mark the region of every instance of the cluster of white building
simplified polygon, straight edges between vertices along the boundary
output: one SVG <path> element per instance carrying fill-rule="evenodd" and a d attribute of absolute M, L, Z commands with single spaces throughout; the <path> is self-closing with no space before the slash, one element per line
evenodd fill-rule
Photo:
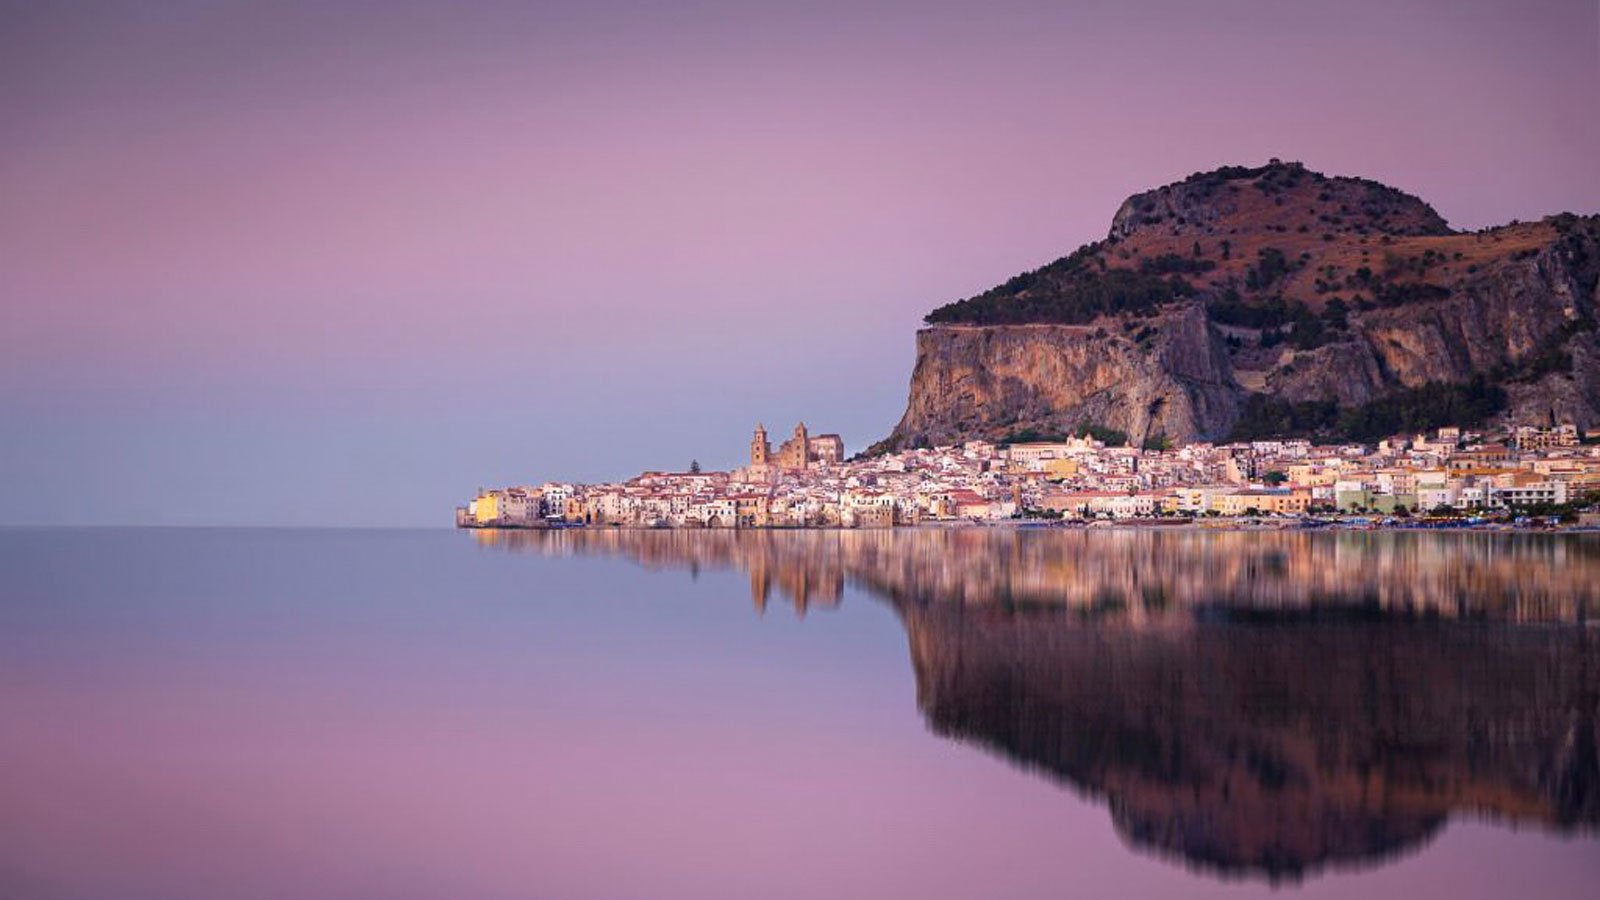
<path fill-rule="evenodd" d="M 957 446 L 908 450 L 852 461 L 821 460 L 797 469 L 755 464 L 728 472 L 648 472 L 623 482 L 598 484 L 556 483 L 482 491 L 456 514 L 462 527 L 534 527 L 563 524 L 653 527 L 880 527 L 942 521 L 978 521 L 1030 517 L 1078 519 L 1131 519 L 1164 516 L 1297 516 L 1332 513 L 1405 514 L 1535 507 L 1572 502 L 1600 489 L 1600 447 L 1581 444 L 1576 428 L 1557 429 L 1517 429 L 1503 442 L 1448 427 L 1433 435 L 1366 445 L 1318 446 L 1302 439 L 1219 445 L 1200 442 L 1169 451 L 1110 446 L 1089 438 L 1005 445 L 976 441 Z"/>

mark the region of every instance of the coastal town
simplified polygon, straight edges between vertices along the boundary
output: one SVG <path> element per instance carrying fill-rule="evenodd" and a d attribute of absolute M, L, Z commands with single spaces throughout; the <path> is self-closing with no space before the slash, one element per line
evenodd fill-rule
<path fill-rule="evenodd" d="M 665 528 L 855 528 L 1019 521 L 1254 520 L 1460 520 L 1536 516 L 1544 523 L 1600 524 L 1592 506 L 1600 494 L 1600 447 L 1573 426 L 1516 427 L 1500 435 L 1452 428 L 1371 445 L 1318 445 L 1306 440 L 1277 440 L 1150 449 L 1113 445 L 1089 435 L 912 449 L 847 459 L 838 434 L 813 434 L 801 423 L 775 450 L 764 427 L 757 426 L 750 443 L 748 465 L 728 471 L 649 471 L 618 483 L 583 484 L 556 482 L 482 490 L 455 513 L 458 528 L 636 527 Z"/>

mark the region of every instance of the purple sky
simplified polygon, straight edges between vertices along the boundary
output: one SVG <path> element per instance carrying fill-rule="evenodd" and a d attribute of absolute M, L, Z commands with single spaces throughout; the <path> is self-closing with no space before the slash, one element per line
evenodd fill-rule
<path fill-rule="evenodd" d="M 447 523 L 450 506 L 481 484 L 619 477 L 647 468 L 737 464 L 755 420 L 783 432 L 797 419 L 843 434 L 851 451 L 885 434 L 899 415 L 921 314 L 1100 237 L 1123 196 L 1206 168 L 1285 157 L 1330 173 L 1367 175 L 1424 196 L 1458 228 L 1600 207 L 1600 15 L 1594 2 L 1282 3 L 681 4 L 155 3 L 83 6 L 0 0 L 0 523 Z"/>

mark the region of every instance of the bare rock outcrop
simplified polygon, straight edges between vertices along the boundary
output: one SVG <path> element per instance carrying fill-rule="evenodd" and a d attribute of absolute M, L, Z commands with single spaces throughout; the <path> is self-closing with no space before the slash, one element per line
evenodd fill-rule
<path fill-rule="evenodd" d="M 1178 439 L 1225 429 L 1237 414 L 1238 386 L 1233 382 L 1223 341 L 1198 304 L 1189 304 L 1121 328 L 1044 324 L 985 327 L 933 326 L 920 331 L 911 399 L 895 434 L 907 445 L 938 445 L 1033 430 L 1058 430 L 1093 425 L 1125 432 L 1134 441 Z"/>
<path fill-rule="evenodd" d="M 1291 419 L 1333 437 L 1340 424 L 1340 413 L 1430 390 L 1441 397 L 1471 384 L 1473 409 L 1512 424 L 1572 423 L 1586 429 L 1600 427 L 1600 216 L 1563 215 L 1471 233 L 1455 232 L 1421 199 L 1370 180 L 1321 175 L 1295 163 L 1274 162 L 1258 168 L 1229 167 L 1133 196 L 1116 212 L 1108 238 L 981 294 L 934 309 L 917 338 L 917 358 L 905 414 L 881 449 L 976 439 L 998 440 L 1023 431 L 1059 433 L 1091 426 L 1125 432 L 1131 441 L 1222 439 Z M 1414 421 L 1382 415 L 1358 417 L 1369 428 L 1417 428 Z M 1272 416 L 1296 405 L 1317 405 L 1316 416 Z"/>

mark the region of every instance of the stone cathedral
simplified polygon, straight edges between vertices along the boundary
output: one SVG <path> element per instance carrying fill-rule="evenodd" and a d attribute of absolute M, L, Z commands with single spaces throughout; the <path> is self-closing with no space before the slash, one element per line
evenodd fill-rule
<path fill-rule="evenodd" d="M 817 466 L 837 465 L 843 461 L 843 442 L 838 434 L 810 435 L 805 424 L 800 422 L 795 428 L 792 436 L 773 451 L 764 425 L 757 424 L 751 443 L 749 471 L 752 477 L 758 478 L 785 471 L 801 470 Z"/>

